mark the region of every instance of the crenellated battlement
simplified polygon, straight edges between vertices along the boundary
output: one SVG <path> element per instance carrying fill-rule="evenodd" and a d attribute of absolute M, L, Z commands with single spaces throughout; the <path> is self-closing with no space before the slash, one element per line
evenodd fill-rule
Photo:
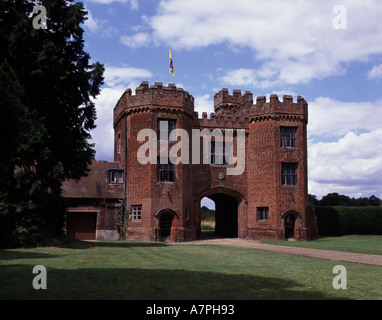
<path fill-rule="evenodd" d="M 129 88 L 125 90 L 124 95 L 133 99 L 137 99 L 142 98 L 147 99 L 150 103 L 152 98 L 158 98 L 162 99 L 168 96 L 172 98 L 175 97 L 179 99 L 180 97 L 182 102 L 187 101 L 194 102 L 193 96 L 188 93 L 181 88 L 177 88 L 175 84 L 168 83 L 168 86 L 163 86 L 162 82 L 155 82 L 154 85 L 149 85 L 149 82 L 143 81 L 140 85 L 135 91 L 135 95 L 132 94 L 132 90 Z M 163 105 L 163 101 L 159 100 L 156 101 Z"/>
<path fill-rule="evenodd" d="M 259 96 L 254 99 L 253 95 L 249 90 L 242 94 L 240 90 L 234 90 L 230 95 L 226 87 L 214 95 L 214 107 L 215 113 L 211 113 L 210 118 L 207 117 L 207 113 L 203 113 L 200 120 L 198 113 L 194 112 L 194 97 L 181 88 L 177 88 L 175 84 L 169 84 L 165 86 L 160 82 L 156 82 L 151 86 L 148 81 L 144 81 L 136 89 L 134 95 L 130 88 L 125 91 L 119 100 L 114 110 L 114 125 L 120 120 L 123 114 L 152 110 L 158 108 L 162 110 L 177 110 L 180 112 L 186 112 L 189 116 L 194 117 L 195 124 L 205 127 L 219 127 L 223 126 L 235 128 L 243 127 L 247 127 L 248 123 L 278 117 L 285 117 L 303 120 L 307 122 L 308 118 L 308 105 L 304 98 L 298 96 L 296 102 L 291 95 L 283 95 L 280 101 L 278 94 L 271 94 L 268 99 L 264 96 Z"/>
<path fill-rule="evenodd" d="M 198 112 L 194 112 L 195 118 L 198 119 L 198 123 L 200 127 L 207 128 L 220 128 L 224 127 L 227 128 L 238 129 L 247 128 L 249 123 L 249 117 L 237 114 L 221 113 L 222 114 L 211 113 L 209 118 L 206 112 L 202 112 L 202 116 L 200 119 Z"/>
<path fill-rule="evenodd" d="M 126 89 L 114 108 L 114 123 L 120 118 L 122 114 L 126 112 L 129 113 L 138 108 L 144 110 L 160 107 L 173 108 L 182 108 L 187 111 L 192 115 L 194 111 L 194 97 L 181 88 L 177 88 L 175 84 L 168 84 L 168 86 L 163 86 L 162 82 L 155 82 L 154 85 L 149 85 L 149 82 L 143 81 L 136 89 L 134 95 L 130 88 Z"/>
<path fill-rule="evenodd" d="M 308 113 L 307 102 L 301 97 L 299 95 L 294 103 L 292 95 L 284 95 L 281 102 L 277 94 L 271 94 L 268 101 L 265 96 L 256 97 L 255 104 L 253 102 L 253 94 L 247 90 L 243 95 L 240 90 L 234 90 L 232 95 L 228 94 L 228 89 L 223 89 L 214 96 L 214 107 L 216 115 L 230 115 L 235 118 L 244 119 L 248 118 L 253 120 L 262 117 L 281 115 L 292 115 L 307 118 Z"/>
<path fill-rule="evenodd" d="M 281 102 L 277 94 L 271 94 L 268 101 L 265 96 L 261 96 L 256 98 L 256 104 L 253 105 L 251 115 L 250 114 L 251 121 L 255 121 L 271 117 L 271 118 L 280 117 L 292 119 L 292 118 L 297 119 L 304 120 L 306 123 L 308 120 L 308 104 L 305 99 L 300 96 L 297 97 L 297 101 L 293 102 L 293 97 L 290 95 L 284 95 Z"/>
<path fill-rule="evenodd" d="M 214 99 L 214 109 L 216 114 L 224 112 L 229 112 L 234 109 L 241 106 L 252 105 L 253 103 L 253 96 L 251 92 L 247 91 L 242 95 L 240 90 L 234 90 L 232 95 L 229 94 L 228 89 L 225 88 L 215 94 Z"/>

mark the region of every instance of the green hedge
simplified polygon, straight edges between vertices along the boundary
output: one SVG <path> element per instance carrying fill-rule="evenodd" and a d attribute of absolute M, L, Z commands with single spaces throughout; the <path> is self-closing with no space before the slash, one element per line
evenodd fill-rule
<path fill-rule="evenodd" d="M 333 207 L 327 206 L 316 206 L 316 210 L 319 233 L 320 236 L 335 236 L 351 234 L 382 234 L 382 207 L 357 207 L 337 206 Z"/>

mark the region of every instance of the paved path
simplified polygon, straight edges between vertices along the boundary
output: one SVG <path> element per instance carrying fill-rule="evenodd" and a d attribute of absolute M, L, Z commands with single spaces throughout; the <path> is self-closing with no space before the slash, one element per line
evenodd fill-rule
<path fill-rule="evenodd" d="M 265 251 L 288 254 L 306 257 L 316 258 L 342 262 L 349 262 L 370 265 L 378 266 L 382 267 L 382 255 L 369 254 L 327 250 L 284 246 L 281 245 L 265 244 L 258 241 L 235 238 L 208 238 L 199 240 L 183 242 L 182 244 L 194 244 L 201 245 L 214 244 L 221 245 Z"/>

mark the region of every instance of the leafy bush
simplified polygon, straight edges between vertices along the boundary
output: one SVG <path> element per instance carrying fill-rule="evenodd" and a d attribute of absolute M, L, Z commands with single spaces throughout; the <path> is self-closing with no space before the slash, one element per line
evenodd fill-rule
<path fill-rule="evenodd" d="M 129 210 L 125 210 L 123 207 L 118 213 L 118 225 L 119 239 L 121 240 L 125 240 L 126 238 L 126 234 L 128 226 L 129 216 Z"/>
<path fill-rule="evenodd" d="M 317 218 L 319 233 L 322 236 L 335 236 L 353 234 L 382 234 L 382 207 L 352 207 L 338 206 L 334 207 L 326 206 L 317 206 L 316 209 Z"/>
<path fill-rule="evenodd" d="M 64 219 L 67 205 L 65 200 L 58 195 L 45 193 L 41 192 L 30 197 L 29 201 L 20 201 L 17 205 L 13 205 L 6 201 L 0 200 L 0 245 L 6 247 L 32 247 L 45 246 L 51 243 L 52 239 L 62 237 L 63 231 Z"/>

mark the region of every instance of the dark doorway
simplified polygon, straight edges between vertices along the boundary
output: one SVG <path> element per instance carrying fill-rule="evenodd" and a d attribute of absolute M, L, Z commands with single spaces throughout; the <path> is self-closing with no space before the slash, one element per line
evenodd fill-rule
<path fill-rule="evenodd" d="M 66 233 L 80 240 L 96 240 L 96 228 L 97 212 L 70 212 L 67 214 L 66 227 Z"/>
<path fill-rule="evenodd" d="M 160 241 L 170 241 L 172 222 L 173 218 L 171 214 L 167 213 L 163 213 L 160 217 L 159 226 L 160 230 L 159 231 Z"/>
<path fill-rule="evenodd" d="M 223 237 L 238 237 L 238 203 L 236 199 L 226 194 L 221 193 L 211 194 L 213 195 L 206 196 L 215 202 L 215 235 Z"/>
<path fill-rule="evenodd" d="M 295 221 L 295 217 L 292 215 L 290 214 L 285 217 L 285 239 L 294 238 L 294 233 Z"/>

